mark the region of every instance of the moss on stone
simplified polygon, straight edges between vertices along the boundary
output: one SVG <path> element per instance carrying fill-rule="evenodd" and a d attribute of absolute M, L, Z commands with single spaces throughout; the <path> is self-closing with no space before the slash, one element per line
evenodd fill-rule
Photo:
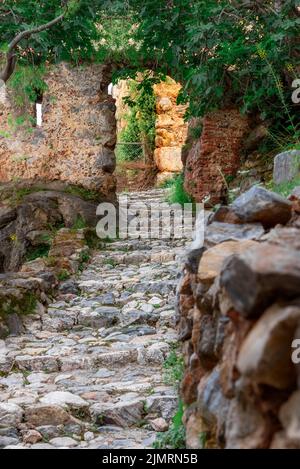
<path fill-rule="evenodd" d="M 26 315 L 33 314 L 36 308 L 37 304 L 37 299 L 34 293 L 30 292 L 26 292 L 18 298 L 15 296 L 7 296 L 7 298 L 3 298 L 0 307 L 0 316 L 5 319 L 5 316 L 12 314 Z"/>

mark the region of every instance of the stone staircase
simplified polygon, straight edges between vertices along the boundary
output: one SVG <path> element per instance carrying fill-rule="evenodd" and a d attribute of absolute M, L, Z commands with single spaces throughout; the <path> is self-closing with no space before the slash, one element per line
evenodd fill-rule
<path fill-rule="evenodd" d="M 165 384 L 163 373 L 163 363 L 177 341 L 174 304 L 180 257 L 188 240 L 164 239 L 123 239 L 106 244 L 105 249 L 96 252 L 91 262 L 78 278 L 68 280 L 68 293 L 65 297 L 50 304 L 47 311 L 27 318 L 25 322 L 26 332 L 20 336 L 11 336 L 0 343 L 0 448 L 82 448 L 93 449 L 132 448 L 151 448 L 157 432 L 166 430 L 177 408 L 177 393 L 172 383 Z M 158 204 L 165 199 L 165 191 L 155 190 L 149 192 L 128 194 L 130 202 L 141 201 Z"/>

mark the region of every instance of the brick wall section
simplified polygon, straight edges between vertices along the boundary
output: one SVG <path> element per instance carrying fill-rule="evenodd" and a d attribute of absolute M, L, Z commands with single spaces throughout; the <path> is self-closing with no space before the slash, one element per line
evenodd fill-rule
<path fill-rule="evenodd" d="M 240 114 L 238 110 L 234 109 L 228 110 L 220 110 L 207 114 L 203 121 L 203 130 L 200 140 L 194 143 L 187 157 L 185 171 L 185 190 L 194 197 L 198 203 L 209 197 L 209 204 L 215 204 L 221 202 L 226 192 L 226 185 L 223 178 L 231 175 L 235 175 L 240 165 L 240 151 L 244 136 L 249 130 L 249 125 L 248 118 Z"/>

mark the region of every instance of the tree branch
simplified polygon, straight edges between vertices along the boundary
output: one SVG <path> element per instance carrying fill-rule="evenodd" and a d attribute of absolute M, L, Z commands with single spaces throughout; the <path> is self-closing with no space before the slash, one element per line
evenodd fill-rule
<path fill-rule="evenodd" d="M 14 71 L 17 60 L 17 56 L 16 55 L 15 50 L 20 41 L 33 35 L 49 29 L 64 19 L 66 11 L 49 22 L 43 25 L 30 29 L 21 32 L 16 35 L 14 39 L 10 42 L 6 56 L 6 64 L 4 68 L 0 74 L 0 79 L 6 82 L 8 81 Z"/>

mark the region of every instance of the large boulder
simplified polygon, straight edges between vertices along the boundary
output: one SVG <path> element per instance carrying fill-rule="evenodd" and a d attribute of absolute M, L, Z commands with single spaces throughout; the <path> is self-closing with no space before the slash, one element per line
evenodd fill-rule
<path fill-rule="evenodd" d="M 300 150 L 291 150 L 279 154 L 275 157 L 274 162 L 273 179 L 275 184 L 280 184 L 286 182 L 292 181 L 294 178 L 300 174 Z"/>
<path fill-rule="evenodd" d="M 271 192 L 259 186 L 253 186 L 250 190 L 238 197 L 231 206 L 231 210 L 239 219 L 245 223 L 257 222 L 262 223 L 264 227 L 272 227 L 278 224 L 286 224 L 290 219 L 292 215 L 292 204 L 283 197 L 273 192 Z"/>
<path fill-rule="evenodd" d="M 43 272 L 39 277 L 33 276 L 29 273 L 0 274 L 0 338 L 6 336 L 11 333 L 17 335 L 23 331 L 23 321 L 26 320 L 26 317 L 35 315 L 37 311 L 42 310 L 41 305 L 47 302 L 47 295 L 51 293 L 56 285 L 56 278 L 49 272 Z"/>
<path fill-rule="evenodd" d="M 28 184 L 16 186 L 14 193 L 10 185 L 5 185 L 0 188 L 0 197 L 3 201 L 0 205 L 0 272 L 17 271 L 31 251 L 38 252 L 36 248 L 49 245 L 49 241 L 61 227 L 76 228 L 91 227 L 95 228 L 98 220 L 96 213 L 98 200 L 86 200 L 82 197 L 90 198 L 97 197 L 97 194 L 78 188 L 58 186 L 61 190 L 48 190 L 52 185 L 38 186 Z M 7 203 L 13 204 L 11 208 Z"/>
<path fill-rule="evenodd" d="M 300 295 L 300 252 L 287 247 L 266 243 L 262 243 L 248 249 L 241 254 L 232 256 L 225 264 L 221 273 L 220 279 L 220 283 L 225 289 L 235 309 L 242 315 L 246 317 L 258 317 L 266 307 L 271 304 L 275 297 L 281 296 L 287 298 L 294 298 Z"/>

